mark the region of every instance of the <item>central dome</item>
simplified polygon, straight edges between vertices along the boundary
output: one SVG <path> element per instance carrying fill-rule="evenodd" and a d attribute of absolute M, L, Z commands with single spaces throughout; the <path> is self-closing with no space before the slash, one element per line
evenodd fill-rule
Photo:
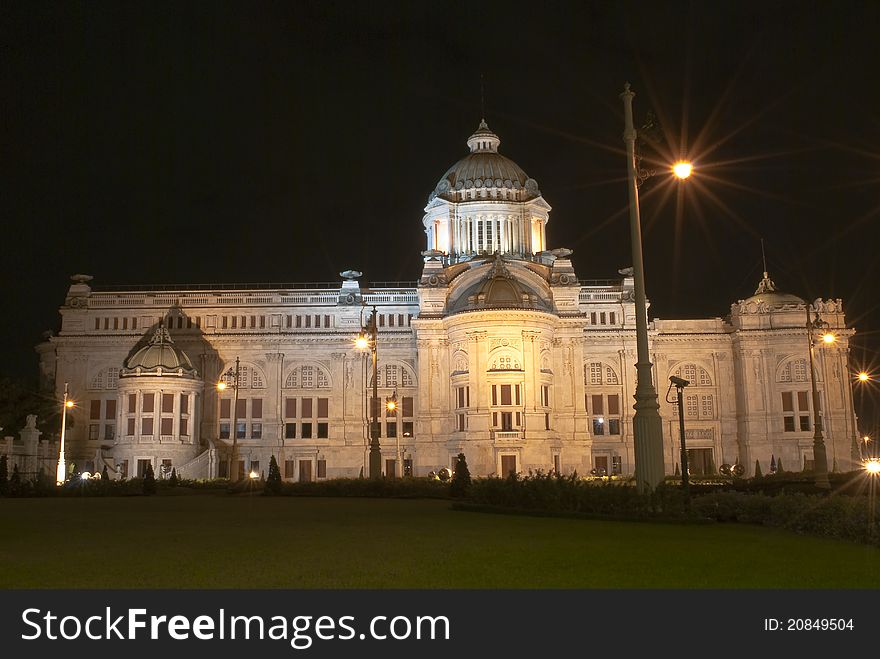
<path fill-rule="evenodd" d="M 439 197 L 448 201 L 466 201 L 470 199 L 495 198 L 501 197 L 515 201 L 525 201 L 536 198 L 541 194 L 536 181 L 532 179 L 513 161 L 497 153 L 500 140 L 489 128 L 483 119 L 477 130 L 470 137 L 467 142 L 471 152 L 450 167 L 441 178 L 430 197 L 430 200 Z"/>

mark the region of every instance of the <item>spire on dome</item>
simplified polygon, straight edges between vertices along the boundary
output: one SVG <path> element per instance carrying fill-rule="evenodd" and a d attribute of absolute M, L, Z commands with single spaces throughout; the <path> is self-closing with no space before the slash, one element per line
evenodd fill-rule
<path fill-rule="evenodd" d="M 470 149 L 471 153 L 484 152 L 497 152 L 500 144 L 500 138 L 490 130 L 484 118 L 482 118 L 480 123 L 476 131 L 467 139 L 467 144 Z"/>
<path fill-rule="evenodd" d="M 169 333 L 162 323 L 160 323 L 149 342 L 149 345 L 172 345 L 174 342 Z"/>

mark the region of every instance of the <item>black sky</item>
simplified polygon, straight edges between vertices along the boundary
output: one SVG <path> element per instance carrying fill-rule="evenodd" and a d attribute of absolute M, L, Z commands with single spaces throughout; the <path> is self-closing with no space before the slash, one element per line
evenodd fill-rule
<path fill-rule="evenodd" d="M 2 39 L 3 308 L 1 376 L 35 377 L 37 360 L 32 348 L 44 329 L 55 328 L 70 273 L 94 274 L 96 284 L 333 281 L 344 268 L 359 268 L 369 281 L 416 279 L 425 244 L 420 219 L 428 195 L 445 169 L 466 152 L 465 140 L 480 120 L 480 75 L 485 79 L 485 118 L 502 139 L 501 151 L 537 180 L 553 210 L 547 232 L 551 246 L 570 246 L 581 278 L 606 278 L 630 263 L 622 146 L 622 113 L 618 94 L 627 79 L 633 84 L 637 120 L 653 109 L 671 143 L 645 156 L 660 161 L 687 152 L 697 163 L 696 179 L 678 192 L 662 171 L 642 187 L 646 268 L 653 315 L 663 318 L 725 316 L 731 303 L 751 294 L 761 275 L 759 236 L 765 238 L 771 274 L 782 287 L 806 297 L 841 297 L 859 334 L 853 360 L 879 371 L 878 243 L 880 216 L 880 99 L 875 75 L 880 61 L 878 4 L 865 2 L 527 3 L 512 2 L 54 3 L 6 1 L 0 8 Z"/>

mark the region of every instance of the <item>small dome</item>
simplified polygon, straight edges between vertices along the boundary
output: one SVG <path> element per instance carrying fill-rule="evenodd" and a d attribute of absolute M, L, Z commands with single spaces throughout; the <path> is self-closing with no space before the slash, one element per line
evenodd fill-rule
<path fill-rule="evenodd" d="M 197 373 L 188 356 L 175 345 L 168 332 L 163 326 L 159 326 L 147 345 L 136 351 L 127 361 L 120 374 L 122 377 L 136 375 L 184 375 L 195 377 Z"/>
<path fill-rule="evenodd" d="M 752 302 L 758 304 L 762 304 L 770 306 L 775 306 L 805 304 L 804 300 L 798 296 L 780 291 L 767 272 L 765 270 L 763 277 L 756 290 L 754 295 L 742 301 L 745 304 Z"/>
<path fill-rule="evenodd" d="M 456 313 L 464 311 L 498 309 L 529 309 L 539 311 L 553 311 L 540 291 L 534 290 L 512 274 L 501 258 L 496 258 L 491 268 L 486 275 L 464 290 L 448 302 L 448 313 Z"/>
<path fill-rule="evenodd" d="M 492 189 L 507 190 L 509 198 L 515 201 L 525 201 L 541 196 L 537 182 L 529 177 L 516 163 L 498 153 L 500 138 L 490 130 L 484 119 L 466 142 L 471 152 L 450 167 L 441 178 L 431 195 L 429 200 L 438 197 L 451 201 L 461 201 L 461 194 L 473 190 Z"/>

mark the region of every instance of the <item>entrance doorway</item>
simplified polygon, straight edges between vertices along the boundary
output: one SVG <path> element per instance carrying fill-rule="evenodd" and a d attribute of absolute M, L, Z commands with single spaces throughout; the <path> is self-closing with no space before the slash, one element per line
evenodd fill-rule
<path fill-rule="evenodd" d="M 299 460 L 299 482 L 312 482 L 312 460 Z"/>
<path fill-rule="evenodd" d="M 515 455 L 501 455 L 501 467 L 502 477 L 508 477 L 511 473 L 516 474 L 517 472 L 517 459 Z"/>

